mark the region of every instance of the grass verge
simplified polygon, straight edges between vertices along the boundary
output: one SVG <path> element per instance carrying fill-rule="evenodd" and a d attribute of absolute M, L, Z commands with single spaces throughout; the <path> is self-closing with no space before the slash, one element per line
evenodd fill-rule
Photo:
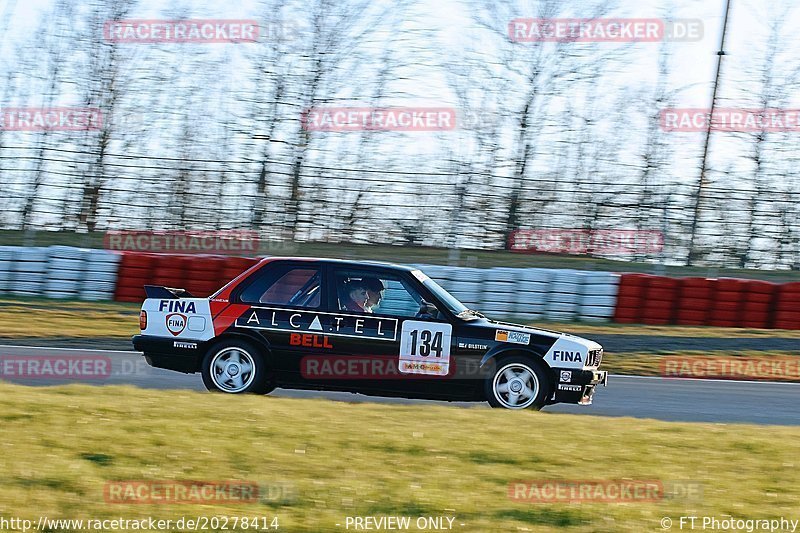
<path fill-rule="evenodd" d="M 0 458 L 0 515 L 28 518 L 177 518 L 183 516 L 278 516 L 283 531 L 312 532 L 341 530 L 347 515 L 455 516 L 456 530 L 468 532 L 517 531 L 634 532 L 659 530 L 662 517 L 729 515 L 739 518 L 799 518 L 800 488 L 796 482 L 798 428 L 686 423 L 435 406 L 405 406 L 255 397 L 236 397 L 179 391 L 156 391 L 114 386 L 37 388 L 0 384 L 0 418 L 3 429 Z M 109 504 L 104 499 L 104 484 L 116 480 L 240 480 L 291 488 L 279 499 L 247 504 Z M 659 480 L 666 486 L 683 483 L 701 488 L 688 499 L 679 494 L 655 501 L 627 503 L 525 503 L 509 500 L 508 487 L 513 480 Z"/>
<path fill-rule="evenodd" d="M 129 337 L 139 332 L 138 325 L 138 317 L 140 305 L 117 302 L 99 302 L 57 301 L 45 299 L 17 299 L 0 297 L 0 337 L 34 338 L 39 337 Z"/>

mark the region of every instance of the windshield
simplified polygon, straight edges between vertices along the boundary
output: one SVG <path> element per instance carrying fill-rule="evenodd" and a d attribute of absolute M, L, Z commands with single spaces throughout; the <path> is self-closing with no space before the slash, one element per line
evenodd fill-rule
<path fill-rule="evenodd" d="M 458 315 L 468 310 L 467 307 L 450 294 L 433 280 L 423 274 L 424 278 L 421 280 L 424 286 L 434 294 L 453 314 Z"/>

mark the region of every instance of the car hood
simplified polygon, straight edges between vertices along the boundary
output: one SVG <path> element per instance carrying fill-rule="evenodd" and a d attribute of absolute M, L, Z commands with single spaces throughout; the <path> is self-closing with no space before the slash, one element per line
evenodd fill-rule
<path fill-rule="evenodd" d="M 545 361 L 552 367 L 569 368 L 595 368 L 599 363 L 600 357 L 594 359 L 590 357 L 590 352 L 602 350 L 602 346 L 595 341 L 571 334 L 516 324 L 487 320 L 482 325 L 483 327 L 512 332 L 516 332 L 553 339 L 552 343 L 544 356 Z"/>

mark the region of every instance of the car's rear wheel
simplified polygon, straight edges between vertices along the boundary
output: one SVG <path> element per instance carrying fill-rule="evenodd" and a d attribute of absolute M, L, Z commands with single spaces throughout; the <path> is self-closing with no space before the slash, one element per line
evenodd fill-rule
<path fill-rule="evenodd" d="M 485 380 L 485 392 L 487 400 L 492 407 L 518 410 L 523 409 L 539 410 L 545 405 L 551 390 L 550 380 L 542 367 L 542 364 L 529 357 L 519 356 L 513 356 L 500 359 L 496 363 L 496 369 Z"/>
<path fill-rule="evenodd" d="M 260 351 L 249 343 L 237 340 L 235 341 L 223 341 L 211 347 L 204 358 L 201 371 L 204 384 L 208 390 L 233 394 L 249 393 L 264 394 L 271 392 L 275 387 L 271 382 L 271 375 L 264 358 Z"/>

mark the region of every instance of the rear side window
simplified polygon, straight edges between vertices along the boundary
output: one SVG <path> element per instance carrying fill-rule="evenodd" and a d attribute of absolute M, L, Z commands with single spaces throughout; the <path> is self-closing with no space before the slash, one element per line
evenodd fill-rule
<path fill-rule="evenodd" d="M 284 267 L 267 273 L 245 288 L 241 295 L 241 300 L 246 303 L 257 304 L 282 305 L 309 308 L 316 308 L 320 307 L 321 283 L 320 269 L 304 267 L 288 268 Z"/>

